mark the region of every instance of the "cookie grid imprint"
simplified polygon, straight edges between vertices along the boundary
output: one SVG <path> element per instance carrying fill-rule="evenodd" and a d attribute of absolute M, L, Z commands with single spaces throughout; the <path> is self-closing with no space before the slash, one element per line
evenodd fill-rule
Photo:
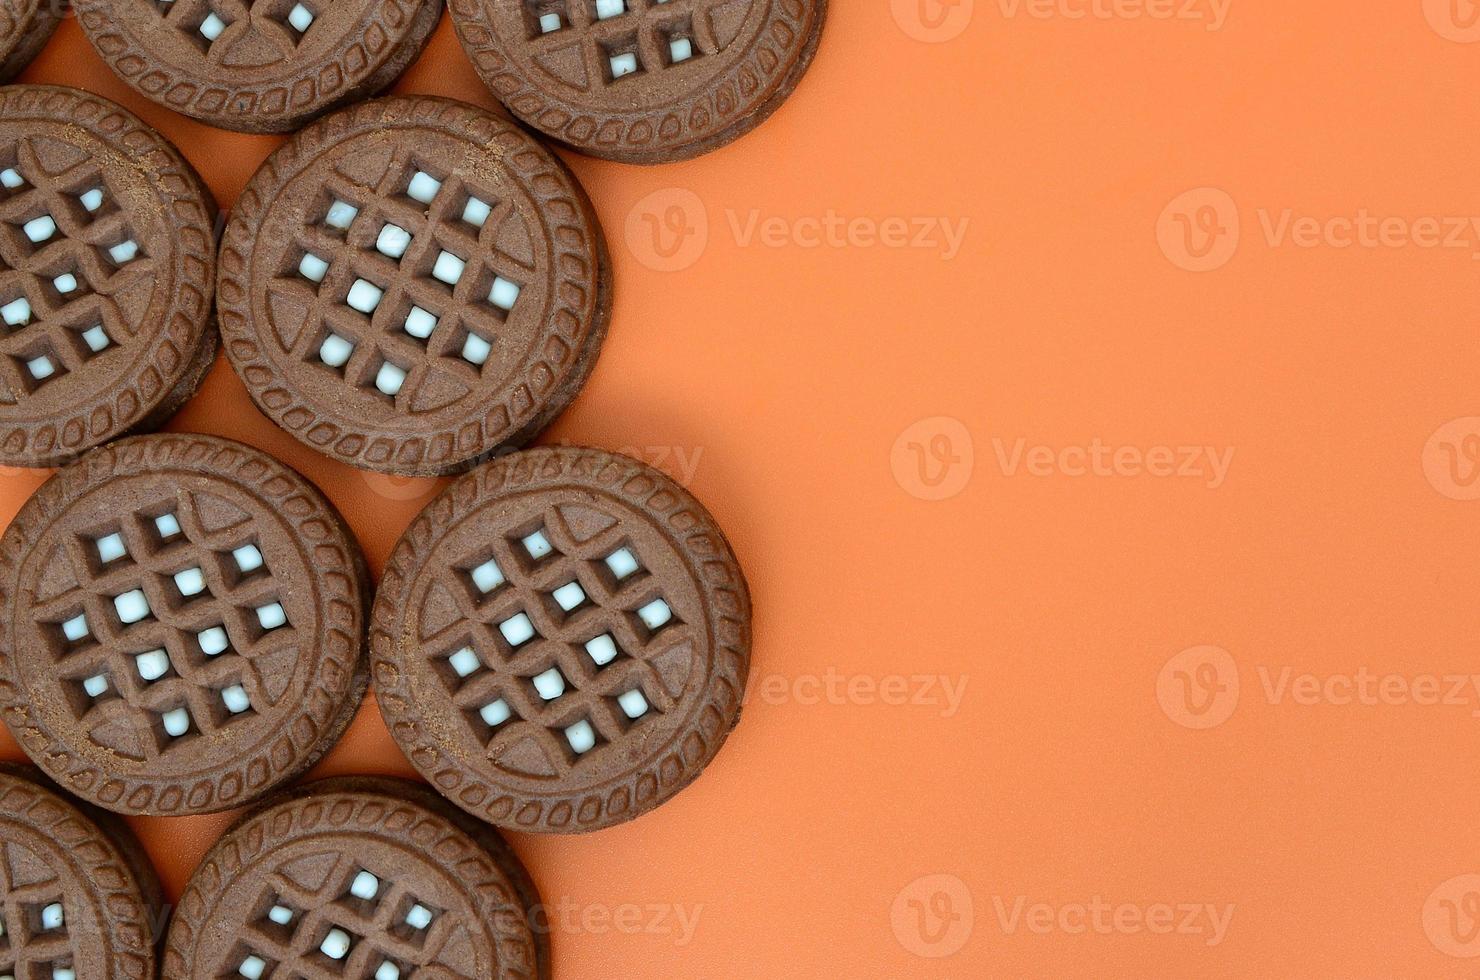
<path fill-rule="evenodd" d="M 209 324 L 215 270 L 214 207 L 198 179 L 174 148 L 128 112 L 106 101 L 71 89 L 15 85 L 0 94 L 0 222 L 0 459 L 15 465 L 57 465 L 90 447 L 171 413 L 193 389 L 215 353 L 215 335 Z"/>
<path fill-rule="evenodd" d="M 262 410 L 305 442 L 348 463 L 394 472 L 439 473 L 464 468 L 479 455 L 530 438 L 574 397 L 594 362 L 611 308 L 604 243 L 584 194 L 554 157 L 513 126 L 483 111 L 444 99 L 383 100 L 345 111 L 315 125 L 270 159 L 249 186 L 226 234 L 222 252 L 221 321 L 229 355 Z"/>
<path fill-rule="evenodd" d="M 461 39 L 483 79 L 516 115 L 553 137 L 586 152 L 636 163 L 687 158 L 725 144 L 762 122 L 790 92 L 814 55 L 826 11 L 826 0 L 528 0 L 512 4 L 494 0 L 448 0 Z"/>
<path fill-rule="evenodd" d="M 736 720 L 749 658 L 749 601 L 742 575 L 718 528 L 692 497 L 665 477 L 632 460 L 598 451 L 536 449 L 497 461 L 463 477 L 417 518 L 392 556 L 374 609 L 371 646 L 379 703 L 393 734 L 419 770 L 450 798 L 476 816 L 499 825 L 536 832 L 579 832 L 622 822 L 661 803 L 694 779 L 717 751 Z"/>
<path fill-rule="evenodd" d="M 532 933 L 521 885 L 496 856 L 446 816 L 399 796 L 338 789 L 330 784 L 309 786 L 309 793 L 259 812 L 228 833 L 204 861 L 184 895 L 169 936 L 165 967 L 167 975 L 182 978 L 302 978 L 306 980 L 412 980 L 415 976 L 449 980 L 508 980 L 545 977 L 540 946 Z"/>
<path fill-rule="evenodd" d="M 365 683 L 359 668 L 363 576 L 347 536 L 316 491 L 283 466 L 248 448 L 208 437 L 152 436 L 126 440 L 92 453 L 37 491 L 0 542 L 0 709 L 25 750 L 67 789 L 121 812 L 180 813 L 216 810 L 239 804 L 304 769 L 338 737 Z"/>
<path fill-rule="evenodd" d="M 152 99 L 175 110 L 225 128 L 261 132 L 288 132 L 331 108 L 373 94 L 392 83 L 418 55 L 441 15 L 443 0 L 73 0 L 82 26 L 99 53 L 125 81 Z"/>
<path fill-rule="evenodd" d="M 152 980 L 154 975 L 153 918 L 158 897 L 152 869 L 136 867 L 136 857 L 70 802 L 20 774 L 20 767 L 0 768 L 0 949 L 0 976 L 44 980 L 76 980 L 83 977 L 114 977 L 131 980 Z"/>

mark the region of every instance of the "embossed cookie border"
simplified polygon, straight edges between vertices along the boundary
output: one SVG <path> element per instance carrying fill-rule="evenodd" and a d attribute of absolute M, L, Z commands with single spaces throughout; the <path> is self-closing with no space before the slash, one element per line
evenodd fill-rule
<path fill-rule="evenodd" d="M 645 164 L 688 160 L 736 140 L 764 122 L 790 95 L 814 59 L 827 20 L 828 0 L 769 0 L 768 14 L 745 54 L 723 75 L 711 81 L 705 101 L 682 114 L 670 106 L 619 114 L 595 112 L 532 82 L 506 50 L 487 10 L 500 0 L 446 0 L 456 32 L 476 71 L 496 97 L 518 118 L 553 139 L 579 152 L 623 162 Z"/>
<path fill-rule="evenodd" d="M 211 318 L 216 275 L 215 204 L 200 178 L 172 144 L 126 109 L 100 97 L 79 90 L 56 86 L 17 85 L 0 88 L 0 130 L 10 121 L 35 120 L 76 127 L 114 148 L 125 159 L 137 161 L 160 203 L 161 219 L 172 229 L 170 274 L 173 282 L 160 281 L 155 288 L 167 290 L 169 300 L 159 326 L 150 333 L 142 328 L 134 343 L 146 338 L 149 346 L 133 357 L 140 367 L 122 387 L 100 393 L 61 419 L 0 426 L 0 462 L 21 466 L 52 466 L 67 462 L 88 449 L 158 420 L 159 414 L 171 412 L 210 366 L 216 344 Z"/>
<path fill-rule="evenodd" d="M 73 0 L 80 24 L 94 48 L 115 73 L 137 91 L 161 105 L 222 128 L 255 132 L 291 132 L 314 118 L 357 99 L 374 94 L 393 83 L 420 54 L 440 20 L 444 0 L 370 0 L 357 28 L 347 32 L 337 47 L 322 59 L 317 74 L 306 79 L 293 77 L 252 85 L 221 85 L 213 78 L 188 76 L 177 66 L 164 66 L 155 59 L 148 47 L 111 13 L 120 0 Z M 364 70 L 352 76 L 346 74 L 345 65 L 360 65 Z"/>
<path fill-rule="evenodd" d="M 55 0 L 0 0 L 0 38 L 15 37 L 15 42 L 6 47 L 0 44 L 0 84 L 8 81 L 25 68 L 45 46 L 62 19 L 60 3 Z"/>
<path fill-rule="evenodd" d="M 169 815 L 207 813 L 240 806 L 305 771 L 337 741 L 361 701 L 367 677 L 363 665 L 368 579 L 358 547 L 327 499 L 301 475 L 256 449 L 213 436 L 162 434 L 128 438 L 96 450 L 59 472 L 29 499 L 0 538 L 0 717 L 32 760 L 63 788 L 111 811 L 132 814 Z M 140 473 L 159 468 L 186 469 L 236 482 L 279 512 L 307 567 L 314 570 L 323 637 L 302 703 L 279 723 L 277 736 L 215 777 L 184 781 L 109 774 L 79 754 L 43 724 L 26 698 L 19 678 L 12 624 L 19 568 L 41 537 L 73 502 L 112 476 Z"/>
<path fill-rule="evenodd" d="M 71 873 L 91 889 L 89 915 L 103 939 L 109 976 L 127 980 L 153 980 L 157 961 L 155 935 L 157 910 L 150 906 L 150 892 L 158 893 L 157 881 L 142 881 L 123 843 L 79 806 L 39 782 L 27 767 L 0 763 L 0 807 L 4 807 L 5 819 L 27 826 L 41 836 L 57 841 L 57 851 L 72 863 Z M 116 887 L 106 887 L 105 881 L 118 882 Z M 144 868 L 150 875 L 153 867 Z"/>
<path fill-rule="evenodd" d="M 480 108 L 440 97 L 418 96 L 376 100 L 343 110 L 308 127 L 268 158 L 244 190 L 223 238 L 219 267 L 219 317 L 226 353 L 255 403 L 274 422 L 316 450 L 353 466 L 406 475 L 442 475 L 462 471 L 499 448 L 520 445 L 532 438 L 570 404 L 592 371 L 611 316 L 611 266 L 600 224 L 583 189 L 561 161 L 516 126 Z M 514 178 L 522 181 L 543 222 L 552 251 L 547 265 L 555 280 L 550 291 L 552 308 L 534 345 L 501 399 L 481 402 L 487 407 L 450 430 L 392 435 L 356 429 L 322 416 L 321 409 L 281 377 L 256 328 L 250 278 L 255 242 L 277 192 L 341 140 L 363 132 L 410 127 L 437 128 L 500 155 Z"/>
<path fill-rule="evenodd" d="M 511 869 L 502 862 L 516 860 L 503 844 L 503 853 L 492 851 L 450 813 L 437 812 L 438 800 L 418 800 L 425 790 L 390 779 L 353 777 L 321 781 L 267 802 L 234 825 L 209 851 L 190 879 L 171 922 L 163 954 L 164 976 L 181 979 L 196 976 L 192 962 L 201 933 L 210 927 L 226 882 L 242 869 L 285 843 L 322 834 L 375 834 L 396 845 L 415 844 L 456 878 L 492 941 L 498 972 L 487 980 L 549 980 L 548 943 L 533 932 L 528 901 L 537 898 L 522 866 Z"/>
<path fill-rule="evenodd" d="M 693 496 L 662 473 L 626 456 L 595 449 L 536 448 L 497 459 L 459 478 L 417 516 L 398 543 L 387 564 L 372 611 L 370 635 L 372 681 L 386 726 L 413 764 L 441 793 L 476 817 L 515 831 L 576 834 L 621 824 L 664 803 L 696 778 L 715 756 L 738 720 L 750 663 L 751 609 L 748 587 L 735 556 L 717 523 Z M 400 657 L 420 652 L 400 650 L 407 599 L 417 574 L 447 529 L 477 509 L 489 496 L 582 484 L 602 490 L 652 518 L 693 571 L 710 624 L 708 675 L 687 727 L 678 731 L 651 763 L 594 790 L 527 796 L 501 787 L 438 741 L 406 683 Z"/>

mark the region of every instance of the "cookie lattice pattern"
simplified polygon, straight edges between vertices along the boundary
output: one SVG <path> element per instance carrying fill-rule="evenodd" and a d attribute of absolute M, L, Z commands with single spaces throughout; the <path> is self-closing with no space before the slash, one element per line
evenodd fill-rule
<path fill-rule="evenodd" d="M 524 14 L 531 45 L 536 58 L 566 47 L 574 40 L 580 44 L 586 77 L 609 85 L 630 76 L 662 71 L 698 57 L 713 55 L 723 48 L 712 20 L 715 11 L 734 0 L 524 0 Z"/>
<path fill-rule="evenodd" d="M 16 399 L 82 367 L 89 360 L 128 340 L 133 331 L 113 297 L 154 273 L 154 263 L 145 252 L 126 213 L 118 205 L 95 161 L 87 157 L 53 174 L 44 167 L 31 140 L 24 139 L 0 153 L 0 343 L 0 383 Z"/>
<path fill-rule="evenodd" d="M 336 374 L 356 390 L 393 402 L 398 412 L 434 411 L 479 386 L 486 370 L 501 376 L 501 344 L 510 316 L 534 271 L 496 246 L 505 223 L 522 220 L 508 197 L 474 186 L 408 147 L 399 147 L 374 185 L 363 183 L 337 168 L 326 182 L 326 197 L 298 237 L 268 289 L 306 309 L 306 321 L 291 350 L 292 356 Z"/>
<path fill-rule="evenodd" d="M 341 854 L 321 885 L 308 887 L 282 871 L 269 873 L 265 892 L 257 904 L 261 916 L 246 925 L 241 941 L 230 951 L 219 975 L 253 980 L 400 980 L 411 977 L 418 968 L 437 963 L 445 946 L 460 930 L 459 916 L 425 903 L 393 876 L 365 866 L 375 863 L 374 858 Z M 461 978 L 441 965 L 438 977 Z"/>
<path fill-rule="evenodd" d="M 20 844 L 0 844 L 0 916 L 0 975 L 27 980 L 76 980 L 72 946 L 61 884 L 41 859 Z"/>
<path fill-rule="evenodd" d="M 648 659 L 689 637 L 689 632 L 617 523 L 587 540 L 578 540 L 554 504 L 533 523 L 524 523 L 442 573 L 443 583 L 459 606 L 460 620 L 422 641 L 454 702 L 493 760 L 519 741 L 534 739 L 552 773 L 562 776 L 598 761 L 609 744 L 675 706 Z"/>
<path fill-rule="evenodd" d="M 718 53 L 722 47 L 713 22 L 713 12 L 734 0 L 525 0 L 523 7 L 528 34 L 536 59 L 579 42 L 586 77 L 609 85 L 624 78 L 662 71 L 689 60 Z"/>
<path fill-rule="evenodd" d="M 79 585 L 33 606 L 43 639 L 56 663 L 65 702 L 93 740 L 132 758 L 151 761 L 198 736 L 242 721 L 269 707 L 270 697 L 256 661 L 298 647 L 298 636 L 281 603 L 280 587 L 266 563 L 248 516 L 208 531 L 193 494 L 183 493 L 122 517 L 115 525 L 65 539 L 62 550 Z"/>
<path fill-rule="evenodd" d="M 236 41 L 250 34 L 256 42 L 264 42 L 277 54 L 279 62 L 291 59 L 302 39 L 335 0 L 145 0 L 154 6 L 167 26 L 177 32 L 201 51 L 212 64 L 224 64 Z M 254 64 L 260 64 L 261 54 L 255 52 Z"/>

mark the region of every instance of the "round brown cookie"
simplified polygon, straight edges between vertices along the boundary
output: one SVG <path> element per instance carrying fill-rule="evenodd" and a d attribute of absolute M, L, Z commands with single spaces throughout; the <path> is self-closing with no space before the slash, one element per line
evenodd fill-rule
<path fill-rule="evenodd" d="M 736 724 L 749 665 L 751 610 L 746 582 L 721 530 L 697 501 L 669 478 L 639 462 L 600 450 L 539 448 L 501 458 L 458 479 L 417 517 L 393 552 L 375 600 L 371 629 L 372 673 L 380 707 L 391 732 L 416 767 L 443 793 L 478 818 L 521 831 L 563 833 L 596 830 L 631 819 L 662 804 L 699 775 Z"/>
<path fill-rule="evenodd" d="M 307 128 L 271 157 L 249 183 L 224 234 L 219 285 L 221 326 L 228 355 L 262 412 L 306 443 L 343 462 L 386 472 L 428 476 L 460 471 L 497 450 L 528 442 L 574 398 L 593 368 L 611 313 L 611 280 L 606 245 L 589 201 L 571 173 L 549 152 L 513 124 L 480 109 L 443 98 L 386 99 L 353 107 Z"/>
<path fill-rule="evenodd" d="M 0 0 L 0 82 L 8 81 L 23 70 L 43 48 L 60 22 L 64 8 L 61 0 Z"/>
<path fill-rule="evenodd" d="M 449 9 L 463 44 L 484 81 L 518 118 L 577 151 L 619 161 L 649 164 L 687 159 L 726 145 L 759 125 L 792 93 L 814 57 L 826 16 L 827 0 L 449 0 Z"/>
<path fill-rule="evenodd" d="M 153 980 L 155 974 L 157 929 L 161 923 L 162 901 L 158 880 L 136 839 L 121 821 L 58 794 L 33 768 L 0 764 L 0 962 L 0 976 L 54 980 L 101 977 L 135 980 Z"/>
<path fill-rule="evenodd" d="M 368 682 L 363 649 L 368 580 L 357 546 L 331 505 L 300 475 L 255 449 L 211 436 L 165 434 L 124 439 L 88 454 L 40 487 L 0 538 L 0 714 L 25 751 L 66 789 L 116 812 L 171 815 L 211 812 L 242 805 L 309 768 L 334 744 L 352 717 Z"/>
<path fill-rule="evenodd" d="M 0 89 L 0 465 L 56 466 L 107 440 L 160 425 L 191 396 L 213 361 L 218 343 L 212 317 L 215 270 L 215 205 L 200 179 L 173 146 L 133 115 L 111 102 L 74 89 L 45 86 L 14 86 Z"/>
<path fill-rule="evenodd" d="M 267 133 L 290 132 L 329 110 L 371 96 L 391 85 L 418 56 L 441 17 L 443 0 L 73 0 L 81 25 L 95 48 L 121 78 L 157 103 L 213 125 L 244 132 Z"/>
<path fill-rule="evenodd" d="M 168 933 L 164 974 L 176 980 L 214 980 L 221 977 L 391 980 L 549 980 L 548 937 L 534 929 L 539 897 L 520 862 L 494 831 L 467 818 L 418 785 L 397 780 L 358 777 L 314 783 L 268 802 L 228 831 L 201 863 L 183 895 Z"/>

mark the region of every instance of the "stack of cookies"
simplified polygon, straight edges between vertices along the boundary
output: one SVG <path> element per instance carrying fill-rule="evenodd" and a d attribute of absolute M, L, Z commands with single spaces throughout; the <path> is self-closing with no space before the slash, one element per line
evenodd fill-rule
<path fill-rule="evenodd" d="M 510 116 L 427 95 L 375 99 L 415 60 L 442 18 L 442 0 L 73 0 L 81 29 L 120 78 L 159 104 L 219 128 L 291 135 L 251 179 L 223 227 L 205 184 L 175 147 L 120 105 L 75 89 L 30 85 L 0 87 L 0 465 L 57 468 L 0 537 L 0 716 L 36 767 L 0 767 L 0 977 L 55 978 L 430 978 L 549 977 L 551 963 L 532 880 L 495 829 L 572 834 L 614 826 L 660 806 L 702 773 L 738 720 L 751 654 L 751 607 L 744 576 L 719 526 L 687 491 L 646 464 L 596 448 L 526 448 L 580 393 L 612 324 L 612 263 L 591 201 L 545 138 L 568 150 L 644 165 L 686 159 L 728 144 L 764 120 L 795 88 L 817 49 L 827 0 L 448 0 L 452 21 L 473 65 Z M 341 515 L 305 477 L 259 450 L 211 435 L 151 434 L 191 398 L 221 349 L 262 414 L 322 455 L 377 473 L 457 477 L 407 528 L 376 586 Z M 159 881 L 117 814 L 177 816 L 241 809 L 244 813 L 204 859 L 176 909 L 159 952 Z M 340 738 L 372 684 L 387 728 L 427 785 L 363 777 L 294 785 Z M 0 0 L 0 81 L 15 76 L 46 42 L 58 17 L 46 0 Z"/>

